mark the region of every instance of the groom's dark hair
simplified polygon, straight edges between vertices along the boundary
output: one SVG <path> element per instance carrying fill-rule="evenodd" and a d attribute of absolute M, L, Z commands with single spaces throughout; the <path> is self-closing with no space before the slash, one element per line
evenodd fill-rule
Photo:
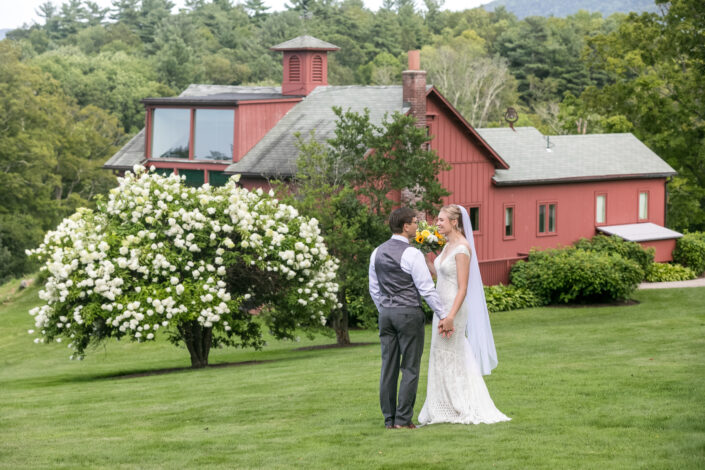
<path fill-rule="evenodd" d="M 414 217 L 416 217 L 416 212 L 412 209 L 407 207 L 403 207 L 393 211 L 390 216 L 389 221 L 389 225 L 391 230 L 393 234 L 399 234 L 403 232 L 404 224 L 408 224 L 412 223 Z"/>

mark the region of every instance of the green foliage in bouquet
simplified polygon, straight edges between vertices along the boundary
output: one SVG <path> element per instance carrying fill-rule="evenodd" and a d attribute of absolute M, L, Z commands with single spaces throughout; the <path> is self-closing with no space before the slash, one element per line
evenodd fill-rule
<path fill-rule="evenodd" d="M 442 249 L 446 242 L 445 237 L 439 233 L 437 227 L 429 224 L 426 220 L 419 220 L 415 238 L 410 240 L 411 244 L 420 250 L 425 253 L 432 252 L 438 252 Z"/>

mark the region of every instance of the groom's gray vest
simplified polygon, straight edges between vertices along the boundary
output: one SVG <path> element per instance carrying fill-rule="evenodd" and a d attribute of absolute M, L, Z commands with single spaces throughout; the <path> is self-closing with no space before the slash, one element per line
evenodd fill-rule
<path fill-rule="evenodd" d="M 421 298 L 411 275 L 404 272 L 401 268 L 401 259 L 404 251 L 410 247 L 408 243 L 392 238 L 378 247 L 375 258 L 375 268 L 381 293 L 380 310 L 389 313 L 416 311 L 421 307 Z"/>

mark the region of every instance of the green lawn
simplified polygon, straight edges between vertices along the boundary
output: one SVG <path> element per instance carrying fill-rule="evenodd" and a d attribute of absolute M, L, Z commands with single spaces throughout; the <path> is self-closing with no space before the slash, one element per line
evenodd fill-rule
<path fill-rule="evenodd" d="M 228 349 L 211 352 L 211 363 L 263 360 L 256 364 L 125 378 L 120 375 L 189 365 L 188 353 L 163 342 L 144 345 L 113 342 L 90 352 L 83 362 L 68 361 L 69 351 L 64 344 L 35 345 L 26 331 L 34 326 L 27 310 L 38 302 L 35 289 L 12 295 L 13 283 L 0 288 L 0 468 L 424 468 L 623 468 L 676 469 L 705 467 L 705 288 L 645 291 L 635 294 L 640 305 L 596 308 L 544 308 L 494 314 L 492 320 L 501 365 L 486 381 L 497 406 L 514 420 L 507 423 L 474 426 L 436 425 L 414 430 L 385 431 L 378 403 L 379 346 L 299 351 L 298 347 L 332 342 L 327 336 L 299 343 L 273 342 L 262 351 Z M 353 342 L 376 342 L 375 331 L 354 331 Z M 416 409 L 418 413 L 425 395 L 426 352 Z"/>

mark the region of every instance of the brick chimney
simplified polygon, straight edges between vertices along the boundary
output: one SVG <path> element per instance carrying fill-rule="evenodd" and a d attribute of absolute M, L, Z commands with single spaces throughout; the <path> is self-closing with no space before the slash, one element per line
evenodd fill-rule
<path fill-rule="evenodd" d="M 310 36 L 304 35 L 274 46 L 269 49 L 283 52 L 283 70 L 282 95 L 306 96 L 318 86 L 328 85 L 327 64 L 327 52 L 340 50 L 337 46 Z"/>
<path fill-rule="evenodd" d="M 426 127 L 426 71 L 420 69 L 420 50 L 408 51 L 408 70 L 402 71 L 403 89 L 403 107 L 410 107 L 410 114 L 417 118 L 417 127 Z"/>

